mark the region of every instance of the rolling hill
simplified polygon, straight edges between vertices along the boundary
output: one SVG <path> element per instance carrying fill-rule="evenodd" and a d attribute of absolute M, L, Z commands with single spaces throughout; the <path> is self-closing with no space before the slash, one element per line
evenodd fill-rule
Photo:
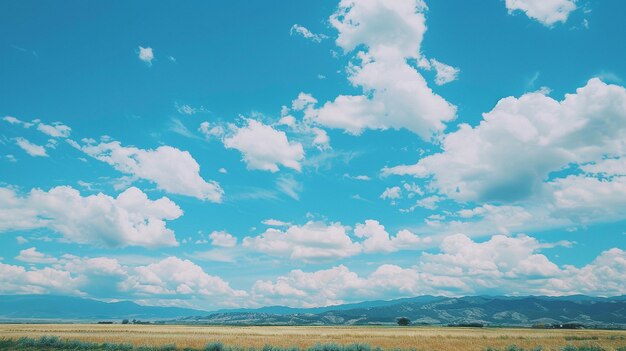
<path fill-rule="evenodd" d="M 495 296 L 472 296 L 456 298 L 429 296 L 423 296 L 386 301 L 382 300 L 314 308 L 293 308 L 282 306 L 271 306 L 254 309 L 221 310 L 213 312 L 174 307 L 143 306 L 132 302 L 106 302 L 76 297 L 44 295 L 0 295 L 0 321 L 36 320 L 81 321 L 136 319 L 158 320 L 168 323 L 198 324 L 257 325 L 344 325 L 395 324 L 396 318 L 401 316 L 409 318 L 414 324 L 427 324 L 440 325 L 474 323 L 496 326 L 530 326 L 539 324 L 579 323 L 587 326 L 626 327 L 626 296 L 608 298 L 584 296 L 580 295 L 559 297 L 531 296 L 517 297 Z"/>

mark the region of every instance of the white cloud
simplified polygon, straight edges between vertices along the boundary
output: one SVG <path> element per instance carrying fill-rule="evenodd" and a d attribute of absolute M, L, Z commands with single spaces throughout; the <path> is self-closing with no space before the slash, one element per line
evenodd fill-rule
<path fill-rule="evenodd" d="M 401 189 L 399 186 L 395 186 L 390 188 L 389 187 L 385 189 L 383 193 L 380 196 L 381 199 L 390 199 L 392 200 L 402 198 Z"/>
<path fill-rule="evenodd" d="M 38 119 L 36 119 L 31 122 L 25 122 L 15 117 L 9 116 L 4 116 L 3 120 L 11 124 L 17 125 L 21 126 L 25 128 L 29 128 L 36 125 L 37 130 L 45 134 L 54 138 L 67 138 L 71 133 L 71 128 L 68 126 L 60 122 L 54 122 L 50 124 L 46 124 L 42 122 Z M 50 139 L 49 142 L 53 143 L 57 142 L 53 139 Z"/>
<path fill-rule="evenodd" d="M 373 253 L 380 252 L 389 253 L 407 249 L 411 249 L 415 250 L 421 248 L 424 242 L 428 243 L 430 240 L 423 240 L 416 235 L 407 230 L 400 230 L 395 236 L 391 237 L 385 229 L 385 227 L 375 220 L 365 220 L 365 223 L 356 225 L 354 232 L 357 237 L 366 239 L 362 243 L 364 251 L 367 253 Z"/>
<path fill-rule="evenodd" d="M 53 263 L 58 262 L 56 258 L 49 256 L 37 251 L 36 247 L 30 247 L 32 248 L 21 250 L 18 256 L 15 256 L 16 260 L 22 261 L 28 263 Z"/>
<path fill-rule="evenodd" d="M 311 133 L 312 133 L 314 137 L 312 142 L 314 146 L 315 146 L 320 150 L 325 150 L 330 149 L 330 139 L 326 131 L 322 129 L 316 127 L 312 127 L 311 129 Z"/>
<path fill-rule="evenodd" d="M 45 124 L 41 122 L 37 124 L 37 129 L 41 132 L 55 138 L 66 138 L 70 136 L 71 131 L 70 127 L 59 122 L 55 122 L 50 125 Z"/>
<path fill-rule="evenodd" d="M 141 46 L 139 46 L 138 57 L 141 61 L 145 62 L 148 66 L 152 66 L 152 61 L 154 58 L 153 50 L 150 46 L 145 48 Z"/>
<path fill-rule="evenodd" d="M 222 126 L 218 125 L 212 125 L 208 122 L 206 121 L 201 123 L 198 129 L 206 138 L 210 138 L 215 137 L 220 138 L 224 136 L 225 132 L 224 128 Z"/>
<path fill-rule="evenodd" d="M 607 159 L 603 159 L 599 161 L 582 165 L 580 168 L 587 173 L 600 175 L 605 176 L 626 176 L 626 158 L 611 158 Z"/>
<path fill-rule="evenodd" d="M 364 1 L 342 0 L 338 9 L 330 18 L 330 22 L 339 32 L 336 42 L 346 53 L 364 45 L 367 51 L 359 51 L 356 55 L 357 60 L 348 67 L 349 80 L 354 86 L 363 88 L 363 95 L 339 95 L 332 101 L 327 102 L 318 109 L 311 108 L 307 112 L 307 118 L 328 127 L 343 129 L 347 132 L 356 135 L 360 134 L 366 129 L 407 129 L 427 139 L 444 130 L 445 122 L 453 120 L 456 114 L 456 108 L 431 90 L 423 77 L 417 70 L 407 63 L 407 59 L 417 59 L 421 56 L 420 47 L 426 27 L 424 13 L 426 6 L 421 0 L 404 0 L 394 1 L 370 0 Z"/>
<path fill-rule="evenodd" d="M 200 175 L 200 167 L 190 153 L 170 146 L 161 146 L 156 149 L 141 149 L 134 147 L 125 147 L 116 141 L 96 145 L 88 144 L 79 148 L 88 155 L 99 160 L 107 163 L 119 171 L 143 179 L 154 182 L 158 188 L 170 193 L 191 196 L 204 200 L 218 203 L 222 201 L 223 191 L 216 181 L 205 181 Z"/>
<path fill-rule="evenodd" d="M 77 278 L 72 277 L 70 273 L 65 271 L 55 269 L 48 267 L 41 269 L 32 268 L 28 270 L 20 266 L 5 264 L 0 261 L 0 293 L 7 294 L 43 294 L 52 292 L 70 294 L 77 294 Z"/>
<path fill-rule="evenodd" d="M 345 173 L 344 176 L 345 178 L 357 180 L 366 181 L 372 180 L 370 179 L 372 178 L 366 175 L 355 175 L 355 176 L 348 174 L 350 173 Z"/>
<path fill-rule="evenodd" d="M 302 92 L 300 92 L 297 98 L 292 101 L 292 109 L 298 111 L 304 110 L 308 107 L 313 105 L 317 103 L 317 100 L 310 94 Z"/>
<path fill-rule="evenodd" d="M 435 69 L 436 73 L 435 83 L 438 85 L 443 85 L 458 79 L 458 75 L 461 71 L 459 69 L 446 64 L 440 62 L 435 59 L 430 59 L 430 62 L 433 68 Z"/>
<path fill-rule="evenodd" d="M 270 126 L 253 119 L 246 119 L 246 125 L 239 127 L 234 125 L 230 125 L 230 134 L 223 139 L 224 146 L 227 148 L 232 148 L 241 152 L 248 169 L 255 169 L 276 172 L 279 170 L 279 165 L 299 171 L 301 171 L 301 162 L 304 157 L 304 151 L 302 145 L 298 142 L 293 142 L 289 141 L 285 132 L 279 131 Z"/>
<path fill-rule="evenodd" d="M 341 303 L 352 294 L 366 288 L 363 280 L 355 273 L 350 271 L 347 267 L 342 265 L 327 269 L 309 273 L 301 270 L 294 270 L 285 276 L 278 277 L 275 282 L 258 280 L 254 285 L 252 289 L 252 294 L 257 296 L 257 299 L 270 304 L 274 301 L 279 301 L 287 304 L 291 306 L 299 306 L 308 307 L 333 305 Z M 265 297 L 265 301 L 261 300 Z"/>
<path fill-rule="evenodd" d="M 234 289 L 220 277 L 208 274 L 203 268 L 190 261 L 171 256 L 155 261 L 125 265 L 115 258 L 97 257 L 92 258 L 67 255 L 55 258 L 34 249 L 21 251 L 28 261 L 44 268 L 25 267 L 0 263 L 0 292 L 9 294 L 24 293 L 38 294 L 53 293 L 86 296 L 99 296 L 107 292 L 121 297 L 139 299 L 146 304 L 177 305 L 193 307 L 280 305 L 311 307 L 361 301 L 376 298 L 388 299 L 429 294 L 451 296 L 476 294 L 539 295 L 560 295 L 583 294 L 599 296 L 622 296 L 626 291 L 623 278 L 626 273 L 626 251 L 616 248 L 604 251 L 591 262 L 581 267 L 556 264 L 540 251 L 569 243 L 542 243 L 531 237 L 523 235 L 512 237 L 497 235 L 484 242 L 476 242 L 461 233 L 444 238 L 439 252 L 418 255 L 412 267 L 383 264 L 366 273 L 357 274 L 344 265 L 308 272 L 298 269 L 269 280 L 256 280 L 249 292 Z M 362 225 L 372 230 L 378 230 L 376 221 Z"/>
<path fill-rule="evenodd" d="M 246 295 L 246 291 L 236 290 L 232 289 L 229 284 L 219 277 L 209 275 L 199 266 L 188 260 L 183 260 L 173 256 L 165 258 L 161 261 L 144 266 L 136 267 L 129 272 L 129 276 L 125 281 L 120 284 L 121 290 L 130 291 L 134 293 L 142 293 L 150 295 L 193 295 L 213 297 L 218 296 L 226 296 L 241 297 Z"/>
<path fill-rule="evenodd" d="M 227 232 L 223 231 L 213 231 L 209 236 L 212 245 L 215 246 L 230 248 L 237 246 L 237 238 Z"/>
<path fill-rule="evenodd" d="M 32 143 L 26 139 L 21 137 L 17 137 L 19 138 L 15 138 L 16 145 L 18 146 L 31 156 L 36 157 L 48 157 L 45 147 Z"/>
<path fill-rule="evenodd" d="M 510 14 L 516 11 L 523 11 L 528 17 L 536 20 L 544 25 L 549 27 L 558 22 L 565 23 L 570 13 L 576 9 L 575 0 L 506 0 L 505 3 L 506 7 Z"/>
<path fill-rule="evenodd" d="M 519 98 L 509 97 L 500 100 L 492 111 L 485 114 L 482 122 L 474 127 L 464 124 L 460 125 L 459 130 L 445 135 L 442 144 L 443 151 L 423 158 L 416 164 L 382 169 L 384 174 L 411 175 L 424 178 L 431 177 L 430 185 L 446 196 L 461 201 L 519 201 L 541 194 L 549 174 L 563 169 L 572 164 L 583 164 L 600 161 L 603 157 L 621 158 L 626 152 L 626 91 L 623 87 L 606 84 L 597 79 L 591 79 L 586 86 L 579 88 L 575 94 L 567 94 L 561 102 L 537 92 L 525 94 Z"/>
<path fill-rule="evenodd" d="M 250 303 L 245 298 L 249 295 L 244 291 L 234 289 L 220 277 L 207 274 L 202 268 L 190 261 L 171 256 L 158 261 L 149 258 L 150 264 L 125 266 L 115 258 L 97 257 L 92 258 L 63 255 L 45 262 L 36 259 L 36 263 L 50 265 L 43 268 L 25 268 L 21 266 L 0 263 L 0 293 L 13 294 L 23 293 L 34 294 L 50 294 L 50 293 L 91 297 L 102 297 L 119 296 L 126 299 L 134 299 L 139 302 L 150 305 L 161 305 L 203 308 L 226 307 L 238 302 L 242 307 Z M 45 258 L 49 255 L 40 254 Z"/>
<path fill-rule="evenodd" d="M 152 201 L 138 188 L 129 188 L 114 198 L 101 193 L 84 197 L 80 195 L 79 191 L 67 186 L 59 186 L 46 191 L 34 189 L 24 196 L 20 196 L 8 188 L 0 188 L 0 231 L 23 230 L 46 227 L 61 234 L 64 240 L 78 243 L 113 247 L 134 246 L 157 247 L 178 245 L 172 230 L 166 227 L 166 220 L 174 220 L 182 215 L 181 209 L 173 202 L 165 197 Z"/>
<path fill-rule="evenodd" d="M 556 245 L 540 243 L 534 238 L 522 235 L 515 237 L 497 235 L 484 242 L 475 242 L 462 234 L 447 237 L 442 243 L 440 253 L 423 253 L 414 266 L 407 268 L 389 264 L 381 265 L 369 274 L 360 276 L 343 265 L 312 272 L 294 270 L 273 280 L 257 280 L 252 289 L 252 297 L 265 304 L 286 304 L 292 306 L 322 306 L 380 298 L 388 299 L 429 294 L 452 296 L 479 294 L 542 295 L 561 295 L 582 294 L 606 296 L 616 296 L 624 294 L 626 287 L 623 283 L 623 278 L 626 273 L 626 252 L 616 248 L 605 251 L 592 262 L 580 268 L 567 265 L 560 267 L 539 251 Z"/>
<path fill-rule="evenodd" d="M 327 38 L 327 36 L 323 34 L 315 34 L 306 28 L 298 24 L 294 24 L 290 29 L 290 35 L 299 35 L 314 42 L 319 43 L 323 40 Z"/>
<path fill-rule="evenodd" d="M 285 226 L 289 226 L 293 225 L 291 223 L 278 220 L 274 219 L 265 219 L 267 220 L 263 220 L 261 223 L 266 225 L 269 226 L 276 226 L 280 227 Z"/>
<path fill-rule="evenodd" d="M 11 124 L 14 124 L 23 126 L 25 128 L 29 128 L 35 124 L 29 122 L 25 122 L 15 117 L 11 116 L 6 116 L 2 118 L 4 119 L 3 120 Z"/>
<path fill-rule="evenodd" d="M 197 109 L 189 105 L 185 104 L 184 105 L 178 106 L 177 107 L 177 111 L 182 114 L 191 115 L 195 115 L 193 114 L 197 113 Z"/>
<path fill-rule="evenodd" d="M 277 178 L 276 183 L 278 190 L 295 200 L 299 200 L 299 195 L 301 191 L 302 193 L 303 188 L 302 184 L 296 180 L 293 176 L 288 174 L 289 175 L 284 175 Z"/>
<path fill-rule="evenodd" d="M 415 206 L 427 209 L 433 210 L 437 208 L 437 203 L 442 200 L 439 196 L 433 195 L 434 196 L 430 196 L 417 200 Z"/>
<path fill-rule="evenodd" d="M 361 252 L 361 245 L 352 241 L 346 232 L 346 228 L 339 223 L 331 223 L 329 226 L 323 223 L 310 221 L 301 226 L 294 225 L 283 231 L 274 228 L 270 228 L 260 235 L 253 237 L 246 237 L 243 241 L 243 246 L 266 254 L 287 257 L 291 259 L 306 261 L 315 261 L 328 260 L 349 257 L 357 254 Z"/>
<path fill-rule="evenodd" d="M 552 277 L 561 273 L 558 267 L 543 255 L 535 252 L 543 247 L 536 239 L 523 235 L 516 237 L 508 237 L 501 235 L 496 235 L 487 241 L 481 243 L 475 242 L 463 234 L 457 234 L 445 238 L 441 245 L 441 253 L 437 254 L 423 253 L 421 263 L 421 269 L 436 274 L 460 277 L 471 277 L 488 289 L 489 285 L 498 286 L 498 279 L 511 278 L 522 278 L 518 283 L 523 283 L 523 279 L 530 277 Z"/>

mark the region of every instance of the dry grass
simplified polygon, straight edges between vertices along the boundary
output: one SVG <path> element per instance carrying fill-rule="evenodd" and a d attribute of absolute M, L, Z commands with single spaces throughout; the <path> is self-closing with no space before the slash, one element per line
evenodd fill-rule
<path fill-rule="evenodd" d="M 545 350 L 557 350 L 566 345 L 583 345 L 594 344 L 609 350 L 626 346 L 626 331 L 574 330 L 495 329 L 476 329 L 437 327 L 334 327 L 288 326 L 284 327 L 264 326 L 247 327 L 227 326 L 138 325 L 48 324 L 0 324 L 0 338 L 36 337 L 52 335 L 67 339 L 95 342 L 131 343 L 135 345 L 146 345 L 155 346 L 169 344 L 175 344 L 179 347 L 203 348 L 207 343 L 218 341 L 230 346 L 253 347 L 259 348 L 265 345 L 271 345 L 283 347 L 297 346 L 303 348 L 319 343 L 336 343 L 340 344 L 365 343 L 387 349 L 395 348 L 440 351 L 483 351 L 488 347 L 504 348 L 513 344 L 525 348 L 540 346 Z"/>

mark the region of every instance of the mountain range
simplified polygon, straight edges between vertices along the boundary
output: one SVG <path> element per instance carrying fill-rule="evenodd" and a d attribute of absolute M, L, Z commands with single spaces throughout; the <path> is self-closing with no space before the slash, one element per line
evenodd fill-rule
<path fill-rule="evenodd" d="M 158 320 L 167 323 L 195 324 L 262 325 L 342 325 L 395 324 L 398 317 L 407 317 L 415 324 L 425 324 L 442 325 L 476 323 L 495 326 L 523 326 L 577 323 L 587 326 L 626 327 L 626 296 L 604 298 L 579 295 L 558 297 L 536 296 L 511 297 L 503 296 L 473 296 L 454 298 L 438 296 L 422 296 L 387 301 L 383 300 L 314 308 L 293 308 L 282 306 L 271 306 L 254 309 L 242 309 L 220 310 L 212 312 L 174 307 L 143 306 L 132 302 L 115 302 L 109 303 L 76 297 L 43 295 L 0 295 L 0 321 L 36 320 L 81 321 L 134 319 Z"/>

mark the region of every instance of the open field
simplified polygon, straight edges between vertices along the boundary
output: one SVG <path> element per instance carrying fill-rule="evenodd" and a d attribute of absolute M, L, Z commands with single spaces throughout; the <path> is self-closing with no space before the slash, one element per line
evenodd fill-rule
<path fill-rule="evenodd" d="M 503 349 L 512 344 L 528 349 L 540 346 L 545 350 L 558 350 L 567 345 L 597 345 L 607 350 L 614 350 L 619 347 L 626 347 L 626 331 L 576 330 L 492 329 L 488 328 L 480 329 L 437 327 L 341 327 L 254 326 L 250 327 L 226 326 L 139 325 L 50 324 L 2 324 L 0 328 L 0 338 L 9 338 L 51 336 L 58 336 L 63 339 L 95 342 L 130 343 L 137 345 L 156 346 L 174 344 L 179 348 L 188 347 L 201 349 L 211 342 L 220 342 L 228 346 L 261 348 L 265 345 L 306 348 L 318 343 L 335 343 L 339 344 L 366 343 L 374 347 L 379 346 L 384 349 L 406 349 L 448 351 L 482 351 L 490 347 Z"/>

